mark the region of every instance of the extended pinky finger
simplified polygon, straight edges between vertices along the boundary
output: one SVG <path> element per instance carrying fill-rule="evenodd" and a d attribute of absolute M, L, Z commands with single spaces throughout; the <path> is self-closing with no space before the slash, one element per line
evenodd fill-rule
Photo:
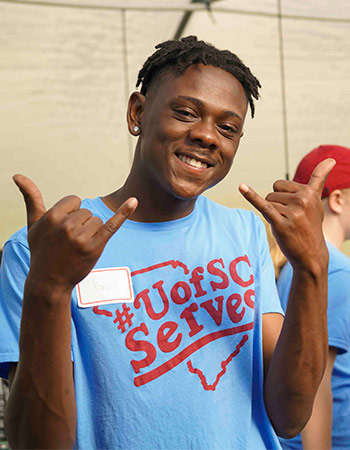
<path fill-rule="evenodd" d="M 112 236 L 120 227 L 128 217 L 132 215 L 138 205 L 137 198 L 131 197 L 124 202 L 119 209 L 100 229 L 96 237 L 102 241 L 107 242 Z"/>
<path fill-rule="evenodd" d="M 280 212 L 276 209 L 274 205 L 263 198 L 258 194 L 250 187 L 245 184 L 239 184 L 239 190 L 246 199 L 250 203 L 257 209 L 270 224 L 278 224 L 282 218 Z"/>

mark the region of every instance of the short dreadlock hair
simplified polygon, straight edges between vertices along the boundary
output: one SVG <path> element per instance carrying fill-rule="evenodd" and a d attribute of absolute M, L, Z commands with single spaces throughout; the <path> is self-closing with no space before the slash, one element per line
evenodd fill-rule
<path fill-rule="evenodd" d="M 190 65 L 201 63 L 214 66 L 220 68 L 233 75 L 241 84 L 245 92 L 251 111 L 251 116 L 254 117 L 255 108 L 253 98 L 258 99 L 260 95 L 258 91 L 261 86 L 258 80 L 236 55 L 227 50 L 220 50 L 210 44 L 198 40 L 196 36 L 189 36 L 178 40 L 169 40 L 159 44 L 154 48 L 158 49 L 148 58 L 139 72 L 136 87 L 141 84 L 141 92 L 144 96 L 151 83 L 165 73 L 171 73 L 177 76 L 183 73 Z"/>

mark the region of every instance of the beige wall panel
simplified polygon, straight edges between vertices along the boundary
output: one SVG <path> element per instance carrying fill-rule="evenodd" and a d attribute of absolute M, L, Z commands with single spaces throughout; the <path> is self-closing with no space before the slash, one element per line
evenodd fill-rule
<path fill-rule="evenodd" d="M 215 2 L 212 6 L 213 9 L 217 8 L 222 9 L 237 11 L 244 11 L 248 13 L 252 13 L 275 14 L 277 11 L 277 4 L 276 0 L 249 0 L 251 1 L 243 0 L 220 0 Z"/>
<path fill-rule="evenodd" d="M 145 61 L 155 50 L 155 45 L 173 38 L 178 25 L 183 17 L 183 12 L 156 11 L 127 11 L 126 15 L 127 33 L 128 65 L 129 81 L 130 91 L 136 90 L 136 82 L 138 73 Z"/>
<path fill-rule="evenodd" d="M 350 240 L 346 240 L 348 241 L 345 241 L 342 247 L 343 254 L 344 252 L 346 255 L 350 256 Z"/>
<path fill-rule="evenodd" d="M 350 18 L 350 2 L 346 0 L 282 0 L 282 13 L 285 14 L 295 15 L 309 17 L 320 17 L 326 19 L 343 19 Z"/>
<path fill-rule="evenodd" d="M 297 165 L 300 160 L 307 152 L 321 144 L 334 144 L 350 146 L 350 89 L 349 80 L 350 58 L 350 23 L 341 23 L 306 21 L 284 20 L 283 25 L 285 40 L 285 61 L 289 142 L 291 175 L 293 176 Z"/>
<path fill-rule="evenodd" d="M 106 192 L 121 184 L 127 174 L 130 158 L 128 152 L 125 122 L 125 105 L 121 29 L 121 14 L 117 12 L 9 4 L 0 4 L 0 119 L 1 139 L 0 144 L 1 166 L 1 245 L 10 233 L 23 224 L 24 212 L 22 201 L 11 180 L 13 173 L 21 172 L 33 178 L 41 189 L 48 206 L 64 195 L 74 193 L 81 196 L 96 196 Z"/>

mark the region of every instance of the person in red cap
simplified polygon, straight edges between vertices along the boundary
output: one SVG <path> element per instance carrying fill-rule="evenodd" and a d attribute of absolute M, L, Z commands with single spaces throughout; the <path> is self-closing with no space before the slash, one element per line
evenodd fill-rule
<path fill-rule="evenodd" d="M 350 148 L 334 145 L 321 145 L 306 155 L 301 161 L 297 168 L 294 178 L 295 182 L 307 184 L 314 169 L 321 161 L 327 158 L 332 158 L 336 160 L 336 165 L 326 180 L 322 194 L 322 200 L 325 212 L 324 216 L 323 229 L 329 251 L 328 288 L 328 325 L 329 347 L 327 368 L 315 400 L 311 418 L 301 434 L 291 440 L 280 439 L 284 449 L 296 449 L 300 448 L 309 449 L 350 449 L 350 261 L 340 250 L 344 241 L 350 238 Z M 292 268 L 288 262 L 282 269 L 277 283 L 282 306 L 286 310 L 290 285 L 292 277 Z"/>

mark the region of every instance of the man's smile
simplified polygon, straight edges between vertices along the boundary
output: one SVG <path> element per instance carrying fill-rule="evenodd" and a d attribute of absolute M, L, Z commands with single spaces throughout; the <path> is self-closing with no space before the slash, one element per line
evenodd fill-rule
<path fill-rule="evenodd" d="M 188 165 L 192 167 L 203 169 L 206 169 L 213 166 L 213 165 L 208 162 L 203 160 L 204 159 L 198 159 L 197 157 L 176 153 L 176 156 L 183 162 Z"/>

